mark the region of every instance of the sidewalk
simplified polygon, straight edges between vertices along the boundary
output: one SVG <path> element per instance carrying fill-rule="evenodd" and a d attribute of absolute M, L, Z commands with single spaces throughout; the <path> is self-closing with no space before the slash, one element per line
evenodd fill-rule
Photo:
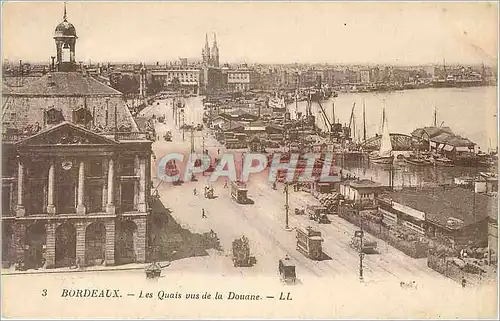
<path fill-rule="evenodd" d="M 134 270 L 143 270 L 152 263 L 132 263 L 130 264 L 119 265 L 113 266 L 105 266 L 105 265 L 76 268 L 65 267 L 59 268 L 47 269 L 43 268 L 35 269 L 31 269 L 24 271 L 16 271 L 13 266 L 7 269 L 2 269 L 2 275 L 34 274 L 62 273 L 85 272 L 117 271 Z M 171 262 L 166 261 L 162 262 L 155 262 L 163 268 L 169 266 Z"/>

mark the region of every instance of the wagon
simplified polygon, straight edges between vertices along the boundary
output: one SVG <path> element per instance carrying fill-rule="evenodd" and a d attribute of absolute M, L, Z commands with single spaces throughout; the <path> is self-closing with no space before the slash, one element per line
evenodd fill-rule
<path fill-rule="evenodd" d="M 146 276 L 148 278 L 159 278 L 161 275 L 161 269 L 160 265 L 156 263 L 152 263 L 152 264 L 148 266 L 145 270 Z"/>
<path fill-rule="evenodd" d="M 295 283 L 296 281 L 296 277 L 295 266 L 288 256 L 284 258 L 286 259 L 280 259 L 279 262 L 278 270 L 280 275 L 280 279 L 285 283 Z"/>

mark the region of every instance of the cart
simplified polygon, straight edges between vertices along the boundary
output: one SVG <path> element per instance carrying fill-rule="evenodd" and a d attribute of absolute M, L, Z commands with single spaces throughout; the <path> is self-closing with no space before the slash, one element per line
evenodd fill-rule
<path fill-rule="evenodd" d="M 352 238 L 349 245 L 352 248 L 359 252 L 360 251 L 365 254 L 376 253 L 377 246 L 377 242 L 365 236 L 364 237 L 362 241 L 361 242 L 361 237 L 359 236 L 361 231 L 357 231 L 358 233 L 354 236 Z"/>
<path fill-rule="evenodd" d="M 159 278 L 161 275 L 161 266 L 155 262 L 152 263 L 152 264 L 148 266 L 145 270 L 146 276 L 148 279 Z"/>
<path fill-rule="evenodd" d="M 170 131 L 166 132 L 164 136 L 164 140 L 169 142 L 172 141 L 172 135 Z"/>
<path fill-rule="evenodd" d="M 296 277 L 295 266 L 292 262 L 288 256 L 284 258 L 286 259 L 280 259 L 278 269 L 280 276 L 281 281 L 285 283 L 291 283 L 295 284 L 296 280 Z"/>
<path fill-rule="evenodd" d="M 242 237 L 234 240 L 232 244 L 233 258 L 233 263 L 234 267 L 246 267 L 251 266 L 251 264 L 250 249 L 248 240 L 245 236 L 242 236 Z"/>
<path fill-rule="evenodd" d="M 303 209 L 297 208 L 295 208 L 295 215 L 303 215 L 305 214 L 305 210 L 302 208 Z"/>
<path fill-rule="evenodd" d="M 330 219 L 329 221 L 327 214 L 327 208 L 323 206 L 318 206 L 309 205 L 306 209 L 307 214 L 309 215 L 309 219 L 315 221 L 319 223 L 326 224 L 330 223 Z"/>

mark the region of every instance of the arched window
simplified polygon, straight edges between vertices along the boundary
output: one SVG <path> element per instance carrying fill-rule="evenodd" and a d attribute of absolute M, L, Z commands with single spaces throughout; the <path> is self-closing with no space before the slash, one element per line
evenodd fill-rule
<path fill-rule="evenodd" d="M 52 125 L 57 124 L 65 120 L 65 119 L 61 111 L 53 107 L 44 112 L 45 124 Z"/>

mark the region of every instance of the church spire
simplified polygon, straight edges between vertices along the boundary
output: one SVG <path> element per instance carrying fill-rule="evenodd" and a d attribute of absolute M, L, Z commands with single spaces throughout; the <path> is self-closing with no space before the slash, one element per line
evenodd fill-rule
<path fill-rule="evenodd" d="M 66 21 L 67 21 L 67 10 L 66 5 L 67 7 L 67 2 L 64 2 L 64 7 L 63 20 Z"/>
<path fill-rule="evenodd" d="M 217 44 L 216 33 L 213 33 L 214 40 L 213 45 L 211 51 L 212 66 L 217 67 L 219 66 L 219 49 Z"/>
<path fill-rule="evenodd" d="M 213 47 L 217 48 L 219 46 L 217 44 L 216 33 L 213 33 L 214 40 L 213 45 Z"/>
<path fill-rule="evenodd" d="M 208 40 L 208 33 L 206 33 L 205 44 L 203 49 L 202 50 L 202 55 L 203 63 L 207 65 L 210 64 L 210 48 Z"/>

